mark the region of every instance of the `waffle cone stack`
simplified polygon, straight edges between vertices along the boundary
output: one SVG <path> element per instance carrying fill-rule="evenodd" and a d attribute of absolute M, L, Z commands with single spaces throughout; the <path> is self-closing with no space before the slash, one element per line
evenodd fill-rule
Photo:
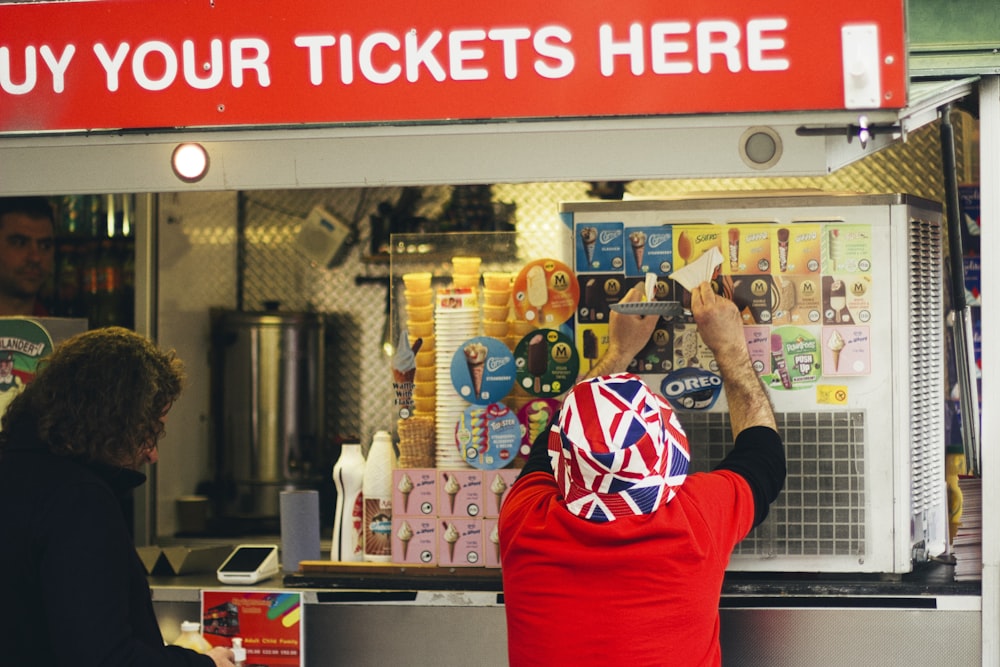
<path fill-rule="evenodd" d="M 407 419 L 400 419 L 397 423 L 399 456 L 398 467 L 403 468 L 435 468 L 435 423 L 433 417 L 414 415 Z"/>

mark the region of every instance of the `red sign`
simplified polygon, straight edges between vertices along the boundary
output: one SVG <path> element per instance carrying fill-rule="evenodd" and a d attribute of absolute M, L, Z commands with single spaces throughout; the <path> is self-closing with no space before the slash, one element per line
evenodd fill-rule
<path fill-rule="evenodd" d="M 669 3 L 658 0 L 548 0 L 506 0 L 499 2 L 384 0 L 377 3 L 343 3 L 326 0 L 99 0 L 88 2 L 0 4 L 0 132 L 445 121 L 849 109 L 900 108 L 906 104 L 906 75 L 903 0 L 843 0 L 821 7 L 798 0 L 722 0 Z"/>

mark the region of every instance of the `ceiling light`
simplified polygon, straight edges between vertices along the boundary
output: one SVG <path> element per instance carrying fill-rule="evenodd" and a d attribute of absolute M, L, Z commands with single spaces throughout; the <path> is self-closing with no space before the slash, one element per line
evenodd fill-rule
<path fill-rule="evenodd" d="M 204 147 L 196 143 L 182 143 L 175 148 L 172 154 L 171 162 L 174 173 L 181 180 L 188 183 L 194 183 L 200 181 L 208 171 L 209 163 L 208 155 Z"/>

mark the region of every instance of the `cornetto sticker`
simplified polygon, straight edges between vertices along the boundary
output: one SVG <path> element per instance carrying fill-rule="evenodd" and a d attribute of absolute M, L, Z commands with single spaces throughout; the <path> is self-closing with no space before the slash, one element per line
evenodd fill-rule
<path fill-rule="evenodd" d="M 703 369 L 687 367 L 676 370 L 665 377 L 661 385 L 661 393 L 675 409 L 684 410 L 709 410 L 714 404 L 722 391 L 722 378 L 718 375 Z"/>

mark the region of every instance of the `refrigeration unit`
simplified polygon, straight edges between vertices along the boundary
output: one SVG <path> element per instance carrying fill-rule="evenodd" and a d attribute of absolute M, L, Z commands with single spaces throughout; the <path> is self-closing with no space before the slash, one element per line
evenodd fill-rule
<path fill-rule="evenodd" d="M 631 285 L 653 272 L 657 277 L 655 300 L 679 302 L 681 314 L 660 320 L 650 342 L 630 366 L 676 406 L 691 442 L 693 471 L 711 469 L 732 445 L 726 398 L 711 354 L 699 338 L 689 310 L 689 293 L 678 280 L 704 277 L 739 306 L 754 367 L 769 390 L 787 452 L 788 478 L 767 519 L 735 549 L 729 571 L 904 573 L 916 562 L 946 552 L 947 506 L 944 472 L 945 369 L 942 272 L 944 235 L 940 204 L 907 195 L 780 194 L 738 194 L 673 200 L 564 203 L 560 213 L 574 235 L 573 259 L 581 296 L 572 327 L 584 370 L 606 347 L 609 309 Z"/>

